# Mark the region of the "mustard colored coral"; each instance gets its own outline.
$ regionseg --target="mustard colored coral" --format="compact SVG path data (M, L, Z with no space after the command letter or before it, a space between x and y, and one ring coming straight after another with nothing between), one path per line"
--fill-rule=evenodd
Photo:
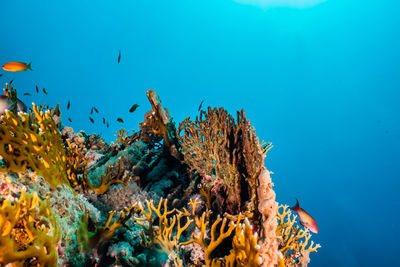
M60 233L54 216L49 204L49 199L40 200L36 192L29 194L23 190L18 200L13 203L8 200L3 200L0 210L0 229L2 230L0 236L0 263L6 265L10 263L16 266L22 266L27 259L34 258L38 266L57 266L58 254L56 245L60 238Z
M17 115L7 110L0 120L0 153L3 163L0 167L0 171L5 172L9 171L16 172L25 172L28 168L37 174L42 176L54 187L59 184L69 184L66 175L66 158L63 144L60 133L50 115L49 111L43 112L39 110L37 106L33 103L33 113L35 114L30 116L26 113L19 112Z

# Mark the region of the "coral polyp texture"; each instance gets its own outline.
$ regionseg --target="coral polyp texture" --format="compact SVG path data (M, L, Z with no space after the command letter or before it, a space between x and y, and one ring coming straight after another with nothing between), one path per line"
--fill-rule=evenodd
M316 252L320 246L311 241L311 233L298 223L287 207L276 202L270 173L263 164L271 145L260 142L243 110L236 113L236 119L223 108L209 108L193 120L187 118L177 126L155 91L149 89L147 93L151 106L138 130L129 135L127 130L121 129L116 133L117 141L108 144L99 135L77 132L63 124L59 107L49 109L46 105L33 105L28 113L13 109L5 112L0 119L0 266L244 266L306 266L310 260L310 252ZM6 90L12 104L17 98L17 91L8 85Z

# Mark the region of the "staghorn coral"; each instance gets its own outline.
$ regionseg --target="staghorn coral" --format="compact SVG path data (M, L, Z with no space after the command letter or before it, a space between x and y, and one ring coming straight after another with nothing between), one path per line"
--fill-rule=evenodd
M117 131L117 135L115 135L117 138L116 143L120 144L123 148L124 148L137 141L138 139L139 141L139 133L137 133L133 130L132 129L133 134L129 136L127 131L126 130L121 128L121 130Z
M279 224L276 230L276 235L279 241L279 250L280 254L279 261L279 266L307 266L309 259L309 252L317 252L317 249L321 247L319 244L314 244L313 240L309 245L309 241L311 237L311 234L308 229L302 229L297 225L295 225L297 216L292 214L288 206L286 205L280 205L277 211L277 215ZM280 208L282 210L280 213Z
M0 237L0 263L5 265L10 263L18 266L22 266L26 260L33 259L39 266L54 266L57 264L58 256L56 245L60 238L60 232L56 220L52 211L49 206L49 197L42 201L36 192L28 194L22 189L19 199L13 203L8 200L3 200L0 210L0 229L2 229Z
M59 184L69 184L66 175L66 157L60 133L50 115L49 111L43 112L39 110L37 106L33 103L33 108L34 116L19 112L17 115L9 111L5 111L5 115L0 118L0 154L2 157L2 163L0 167L0 171L5 172L9 171L16 172L24 172L29 168L39 175L42 176L54 187Z

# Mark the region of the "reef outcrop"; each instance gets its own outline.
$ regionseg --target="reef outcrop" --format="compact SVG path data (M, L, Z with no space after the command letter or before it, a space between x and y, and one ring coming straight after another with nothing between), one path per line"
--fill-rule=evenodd
M311 232L298 224L288 208L277 203L270 174L263 163L271 144L261 143L243 110L237 112L236 119L223 108L209 108L193 120L186 118L177 127L155 91L149 89L147 93L151 106L137 132L133 131L130 136L125 128L118 131L116 141L108 144L99 135L76 132L71 128L63 125L60 107L50 109L33 105L28 113L8 110L0 118L0 266L138 266L307 266L310 252L316 252L320 246L310 242ZM7 84L6 90L15 102L17 91Z

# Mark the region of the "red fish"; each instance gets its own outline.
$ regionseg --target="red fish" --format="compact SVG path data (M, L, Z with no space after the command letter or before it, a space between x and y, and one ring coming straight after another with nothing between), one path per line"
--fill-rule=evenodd
M312 216L307 213L304 209L300 208L298 200L296 199L297 202L295 206L291 208L290 209L298 213L299 218L300 220L300 224L302 225L314 233L318 233L318 227L316 222Z
M22 62L9 62L5 64L2 67L4 70L14 72L21 71L32 70L31 67L31 63L27 64Z

